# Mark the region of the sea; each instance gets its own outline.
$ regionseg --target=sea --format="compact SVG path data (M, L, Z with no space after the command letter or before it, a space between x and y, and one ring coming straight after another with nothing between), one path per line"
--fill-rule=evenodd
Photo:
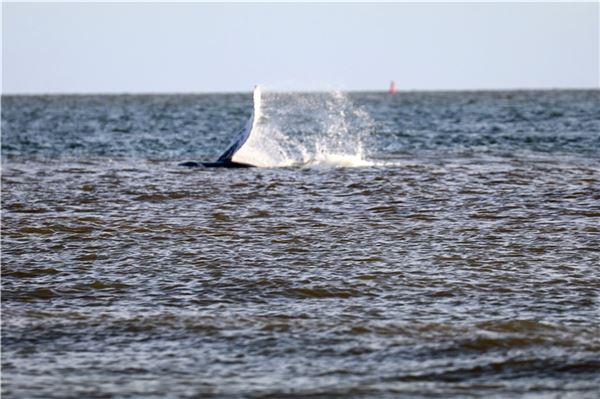
M245 152L259 167L241 169L181 167L182 161L215 161L228 146L256 108L250 92L213 94L3 95L1 105L1 392L3 398L443 398L598 398L600 390L600 90L525 90L503 91L285 93L263 88L260 113Z

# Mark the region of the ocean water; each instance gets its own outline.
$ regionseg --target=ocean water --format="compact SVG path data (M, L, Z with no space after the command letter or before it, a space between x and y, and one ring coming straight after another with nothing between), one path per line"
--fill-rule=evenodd
M264 167L247 169L188 169L177 166L182 160L214 161L247 120L252 108L251 94L160 95L2 96L2 397L9 398L381 398L470 397L597 398L600 383L600 91L419 92L409 93L277 93L266 90L251 151Z

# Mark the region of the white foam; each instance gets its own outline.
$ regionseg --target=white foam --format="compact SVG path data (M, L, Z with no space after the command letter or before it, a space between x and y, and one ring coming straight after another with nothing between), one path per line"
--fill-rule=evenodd
M327 149L317 149L315 156L306 160L302 166L307 167L367 167L376 165L371 161L365 159L363 154L362 147L359 147L355 153L342 153L328 152Z

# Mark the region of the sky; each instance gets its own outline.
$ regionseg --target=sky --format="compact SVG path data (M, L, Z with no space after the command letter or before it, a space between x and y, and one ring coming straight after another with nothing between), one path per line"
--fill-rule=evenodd
M250 91L257 82L272 90L385 90L394 79L399 90L450 90L548 88L598 88L600 79L599 56L599 6L598 2L580 3L182 3L4 3L2 7L2 93L7 94L59 93L149 93Z

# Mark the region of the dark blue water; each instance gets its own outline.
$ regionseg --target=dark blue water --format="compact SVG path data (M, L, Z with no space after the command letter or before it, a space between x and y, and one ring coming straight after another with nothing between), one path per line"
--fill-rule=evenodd
M600 156L600 95L598 91L516 91L512 92L456 92L406 93L390 96L379 93L348 93L347 98L353 108L365 111L371 119L370 124L363 123L358 127L368 131L367 148L371 159L393 159L397 157L430 155L439 157L448 155L469 156L491 155L504 157L569 155L596 158ZM66 158L96 157L163 160L178 160L189 157L210 159L218 157L248 116L251 106L251 97L247 94L201 95L152 95L90 96L4 96L2 115L2 153L3 157ZM333 115L337 119L346 106L335 104L333 109L322 110L331 94L266 94L267 117L282 111L287 115L273 115L279 118L279 125L287 124L285 134L299 137L323 126L324 121Z
M289 159L288 166L237 170L180 168L180 160L215 160L250 115L251 94L80 96L2 96L2 396L8 398L152 397L205 398L326 398L467 397L596 398L600 381L600 106L600 91L489 92L304 94L264 93L261 149Z

